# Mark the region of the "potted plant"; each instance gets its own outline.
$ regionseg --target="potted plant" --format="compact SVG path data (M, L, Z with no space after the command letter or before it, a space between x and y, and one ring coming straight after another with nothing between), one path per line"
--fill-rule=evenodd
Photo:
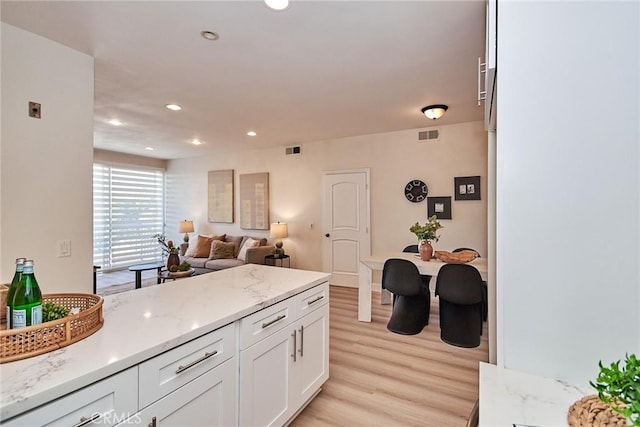
M437 242L440 236L435 233L443 227L438 220L436 215L433 216L429 217L426 223L422 225L417 222L412 226L410 227L410 231L415 234L419 241L419 250L421 259L425 261L429 261L433 254L433 247L431 246L431 242Z
M177 271L180 264L179 249L173 244L172 240L166 240L165 235L161 234L157 234L153 236L158 242L163 252L163 255L167 256L167 262L166 266L169 271Z
M620 366L620 360L614 362L608 367L604 366L600 360L599 364L600 371L595 382L590 381L590 385L595 388L598 393L598 397L604 402L609 404L612 410L622 415L635 427L640 427L640 360L633 354L626 354L623 367Z

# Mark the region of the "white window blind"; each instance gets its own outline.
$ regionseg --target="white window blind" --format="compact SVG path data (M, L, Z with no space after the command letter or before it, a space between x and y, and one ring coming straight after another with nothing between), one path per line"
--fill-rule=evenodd
M142 263L158 261L162 259L162 251L153 236L158 233L164 233L164 172L160 170L93 164L93 229L94 265L100 266L104 270L116 269Z

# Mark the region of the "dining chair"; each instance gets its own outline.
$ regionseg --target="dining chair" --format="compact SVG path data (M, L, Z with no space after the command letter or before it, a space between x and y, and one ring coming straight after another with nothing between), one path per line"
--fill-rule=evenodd
M423 275L421 274L420 276L422 280L423 286L423 288L427 291L425 292L429 292L429 287L432 276L428 275ZM408 253L419 253L418 244L413 244L415 245L410 245L406 246L403 250L403 252Z
M488 290L487 286L486 281L483 281L483 289L485 296L485 302L483 306L483 321L487 322L488 310ZM469 248L457 248L452 251L453 253L458 252L465 250L474 251L477 255L479 259L481 256L477 250Z
M428 323L430 311L430 291L424 291L422 280L415 264L408 260L392 258L385 261L382 276L382 287L390 291L394 296L391 316L387 325L388 330L395 333L407 335L419 334Z
M437 277L435 295L439 297L439 309L441 336L441 340L452 345L469 348L478 346L482 335L483 319L483 305L486 301L484 296L482 279L476 267L464 264L446 264L440 268Z

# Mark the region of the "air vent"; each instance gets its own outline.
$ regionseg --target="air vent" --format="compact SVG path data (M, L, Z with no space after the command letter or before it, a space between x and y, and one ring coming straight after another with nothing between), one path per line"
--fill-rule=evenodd
M434 129L429 129L424 131L420 131L418 134L418 140L421 141L435 141L439 140L439 129L437 128L432 128Z
M299 146L295 146L291 147L286 147L285 152L286 155L297 155L301 154L301 147Z

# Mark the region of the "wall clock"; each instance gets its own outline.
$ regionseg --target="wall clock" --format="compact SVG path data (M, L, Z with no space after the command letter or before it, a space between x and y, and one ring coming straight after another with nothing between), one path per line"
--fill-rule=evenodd
M417 203L425 200L427 196L428 192L428 187L423 181L419 180L413 180L408 182L404 190L405 197L411 202Z

